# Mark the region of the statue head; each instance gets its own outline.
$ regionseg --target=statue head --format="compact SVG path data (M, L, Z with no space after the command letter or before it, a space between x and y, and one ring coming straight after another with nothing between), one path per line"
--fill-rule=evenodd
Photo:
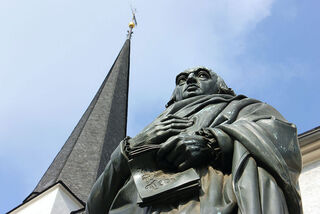
M194 68L188 69L181 73L176 76L176 87L170 100L166 106L168 107L173 103L187 98L196 96L200 95L223 94L236 95L231 88L228 88L223 79L211 70L205 67L196 67Z

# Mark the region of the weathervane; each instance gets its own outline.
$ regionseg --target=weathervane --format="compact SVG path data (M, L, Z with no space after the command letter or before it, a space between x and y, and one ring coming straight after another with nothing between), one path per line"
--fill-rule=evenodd
M128 39L131 39L131 34L132 36L133 31L132 31L135 26L137 26L137 23L135 15L136 11L136 9L131 6L132 18L131 22L129 22L129 28L127 36Z

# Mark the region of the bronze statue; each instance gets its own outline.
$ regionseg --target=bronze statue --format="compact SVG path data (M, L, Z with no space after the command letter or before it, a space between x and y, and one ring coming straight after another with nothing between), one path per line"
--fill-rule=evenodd
M254 214L263 213L277 214L294 213L302 213L302 208L298 183L298 179L301 169L301 156L298 144L295 125L288 122L270 105L242 95L236 95L217 74L204 67L198 67L181 72L176 78L176 87L171 98L166 107L165 111L135 137L124 139L113 153L110 161L102 174L98 179L93 187L87 203L87 213L93 214L102 213L208 213L250 213Z

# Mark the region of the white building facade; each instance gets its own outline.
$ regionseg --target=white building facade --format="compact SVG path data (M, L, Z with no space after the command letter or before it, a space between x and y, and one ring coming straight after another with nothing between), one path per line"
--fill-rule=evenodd
M302 199L303 209L305 214L316 214L320 213L320 205L319 201L320 195L319 197L320 191L320 126L299 135L299 139L302 156L303 164L303 168L302 173L299 180Z

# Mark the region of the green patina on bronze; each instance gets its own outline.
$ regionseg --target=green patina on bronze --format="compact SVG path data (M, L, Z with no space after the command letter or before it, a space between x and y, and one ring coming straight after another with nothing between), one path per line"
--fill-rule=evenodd
M108 213L176 213L254 213L302 213L302 207L298 184L298 178L301 171L301 156L298 144L296 129L294 125L286 121L281 114L268 104L240 95L236 95L217 74L204 67L198 67L181 72L176 79L176 87L170 100L162 113L136 136L122 141L112 155L110 160L105 169L92 188L87 204L86 212L91 214ZM137 171L150 167L154 169L154 175L159 178L148 193L149 201L139 195L139 185L133 177ZM175 184L176 189L168 188L160 195L158 187L172 183L181 178L186 180L185 175L193 176L190 185ZM141 180L150 182L150 173ZM152 155L144 155L152 150ZM199 179L195 175L190 169L194 170ZM144 154L136 159L135 156Z

